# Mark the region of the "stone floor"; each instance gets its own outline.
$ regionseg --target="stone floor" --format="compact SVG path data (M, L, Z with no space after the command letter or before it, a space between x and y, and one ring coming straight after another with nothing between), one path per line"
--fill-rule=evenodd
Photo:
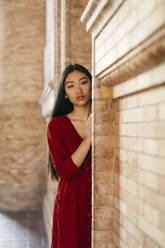
M0 215L0 248L48 248L46 240L46 235L45 231L41 212L34 211L32 212L2 212L1 210Z

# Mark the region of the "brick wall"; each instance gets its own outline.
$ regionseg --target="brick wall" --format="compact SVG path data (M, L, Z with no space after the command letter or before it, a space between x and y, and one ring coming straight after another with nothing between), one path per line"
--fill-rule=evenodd
M35 2L31 0L27 1L6 1L2 0L0 3L0 24L1 28L0 45L0 137L0 210L36 210L42 207L43 192L45 191L45 154L45 127L43 119L41 117L40 109L37 102L42 90L43 84L43 52L45 32L45 1L39 1Z
M93 213L93 245L95 248L102 247L113 247L112 237L113 233L113 205L114 199L113 195L114 187L113 183L114 171L114 124L113 126L114 119L114 115L113 108L111 104L112 96L112 88L101 85L96 81L93 89L94 93L94 111L95 115L94 120L94 141L93 148L94 152L93 157Z
M164 106L165 100L164 96L165 92L165 86L160 86L156 88L150 88L146 91L139 92L117 100L116 103L119 109L116 111L115 140L115 161L114 184L114 241L117 247L119 247L121 243L125 247L163 247L164 243L165 231L163 222L164 216L164 209L165 199L164 195L165 191L162 182L164 179L164 167L165 159L164 155L165 141L165 121L164 123L165 114L161 114L161 110ZM159 81L159 74L157 74L157 78Z
M93 168L93 235L92 242L93 248L105 248L110 247L119 248L160 248L165 246L165 231L164 227L165 215L164 209L165 203L165 194L163 181L165 180L164 173L165 158L164 154L165 144L165 55L165 5L164 1L133 1L129 0L123 1L90 1L82 16L82 21L86 23L86 28L92 35L92 54L93 60L92 69L94 73L93 92L94 107Z
M132 92L134 84L134 93L129 94L130 89L127 85L127 81L113 87L104 86L101 81L95 82L94 91L94 106L95 116L94 137L93 180L94 184L93 205L93 247L138 247L150 247L159 248L164 246L164 214L165 194L163 181L165 172L164 168L165 160L164 152L165 146L165 114L164 110L165 102L165 87L162 83L162 75L159 71L165 67L163 63L140 75L142 85L147 74L150 74L151 78L147 85L151 85L147 89L143 90L137 91L137 77L132 79ZM158 84L157 87L151 86L154 82ZM153 74L157 75L155 81ZM125 96L119 96L123 93Z
M86 5L87 1L88 0L79 0L81 1L71 0L73 1L63 1L63 5L65 3L65 8L63 8L63 11L67 11L63 14L65 16L65 20L61 19L62 26L65 26L65 29L60 31L62 32L63 30L63 36L62 36L65 41L61 39L61 58L62 56L64 60L61 66L62 72L64 67L71 63L78 63L83 65L89 69L90 72L91 70L91 38L90 34L86 33L85 26L80 22L80 18L83 11Z

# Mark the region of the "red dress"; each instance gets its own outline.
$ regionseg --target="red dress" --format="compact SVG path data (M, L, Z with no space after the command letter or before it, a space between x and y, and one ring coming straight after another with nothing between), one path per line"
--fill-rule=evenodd
M71 157L72 154L77 148L83 140L80 136L69 118L65 115L51 119L48 125L47 132L48 143L53 163L55 167L56 171L60 178L55 199L53 214L52 239L51 248L91 248L91 148L89 151L81 167L77 167L74 163Z

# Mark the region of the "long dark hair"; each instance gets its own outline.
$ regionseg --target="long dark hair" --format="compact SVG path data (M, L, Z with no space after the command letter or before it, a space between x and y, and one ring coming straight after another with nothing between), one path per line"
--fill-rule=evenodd
M61 76L61 77L55 103L52 113L51 119L57 117L57 116L61 116L69 113L73 111L73 105L69 100L68 98L65 98L65 90L64 83L65 85L65 80L68 74L76 70L82 72L87 75L87 76L92 82L92 77L88 70L84 67L82 65L76 64L71 64L66 67ZM53 165L51 155L49 151L49 158L48 167L48 171L52 170L51 171L51 178L53 179L55 178L58 182L59 178L59 177Z

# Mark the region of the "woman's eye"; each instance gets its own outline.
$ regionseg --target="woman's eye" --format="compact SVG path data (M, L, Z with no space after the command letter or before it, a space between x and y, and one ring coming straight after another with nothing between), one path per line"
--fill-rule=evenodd
M83 81L82 84L84 84L89 83L87 81Z
M69 85L68 88L72 88L73 86L74 85Z

